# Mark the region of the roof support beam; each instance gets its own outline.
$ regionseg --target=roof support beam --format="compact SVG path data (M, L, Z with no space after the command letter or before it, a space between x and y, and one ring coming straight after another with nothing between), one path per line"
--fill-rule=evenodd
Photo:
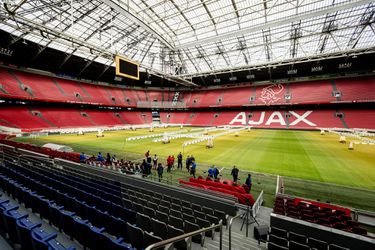
M25 3L28 1L26 0L22 0L22 1L11 9L8 8L8 4L4 3L4 8L12 15L14 15L17 10Z
M359 26L356 27L348 43L347 47L349 47L353 50L356 46L363 32L368 25L371 24L371 21L375 14L374 6L375 4L369 4L369 5L366 10L361 19L360 18Z
M205 38L198 41L190 42L177 46L178 49L194 47L195 46L216 42L219 40L230 38L251 33L257 31L261 30L265 30L272 27L275 27L299 21L302 20L324 15L335 12L371 3L374 0L358 0L349 2L336 4L326 8L301 14L297 14L292 16L277 20L268 22L242 29L226 32L218 35Z
M115 54L97 45L84 40L84 39L70 35L46 26L36 22L32 20L16 14L13 18L20 24L27 27L32 27L31 33L39 35L41 31L45 32L49 34L58 38L60 43L65 44L74 44L79 47L81 46L89 49L98 53L103 57L108 58L114 58ZM197 86L196 84L179 76L174 76L158 70L149 67L145 65L141 64L141 68L148 70L151 73L158 76L163 77L177 83L178 84L186 86ZM10 23L5 24L15 29L19 29L19 27ZM72 54L69 54L64 60L61 66L70 58Z
M210 18L210 19L214 26L216 26L216 23L213 17L206 4L203 0L200 0L205 10Z
M156 37L159 41L170 49L175 51L175 46L169 41L166 39L160 34L153 29L148 24L132 13L129 10L125 9L123 5L121 5L121 1L111 0L101 0L101 1L115 10L128 18L132 21L138 24L144 29Z

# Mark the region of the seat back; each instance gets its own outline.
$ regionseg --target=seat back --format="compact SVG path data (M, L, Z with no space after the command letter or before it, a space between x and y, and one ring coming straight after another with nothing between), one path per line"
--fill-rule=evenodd
M187 233L199 230L200 229L199 225L188 221L185 221L185 230L183 230ZM201 244L203 239L202 236L203 235L195 235L197 236L193 236L192 239L193 242Z
M168 214L158 211L156 211L156 219L163 222L167 224L169 223L169 219Z
M276 236L277 235L270 234L269 237L269 242L271 242L281 246L288 247L288 240L284 238Z
M307 240L306 236L304 235L298 234L293 232L289 232L289 241L292 241L297 242L301 244L306 244Z
M159 242L163 240L162 238L148 232L144 232L144 243L143 247L144 249L148 247L149 245Z
M287 239L288 238L288 234L287 231L276 227L271 227L270 232L273 235L283 238Z
M134 248L141 249L143 245L144 238L144 234L143 230L139 228L134 225L132 225L129 223L126 224L126 229L129 236L130 242Z
M312 248L314 248L318 250L326 250L328 249L328 245L327 242L323 241L313 238L308 238L308 245Z
M168 228L169 238L171 238L179 236L185 234L185 232L181 229L176 228L170 225L168 225ZM172 245L178 250L186 250L188 245L187 246L187 242L185 240L181 240L181 241L176 242Z
M227 224L228 217L223 211L215 210L214 211L214 216L215 216L220 220L222 220L223 225L226 226Z
M152 231L151 226L151 220L149 216L139 213L137 213L137 221L136 223L138 227L145 231L149 231L148 232Z
M267 249L270 250L288 250L288 248L286 247L281 246L276 244L272 242L268 242L267 245Z
M159 221L155 219L152 219L151 222L151 226L152 230L156 236L158 236L165 240L168 236L168 231L166 223Z
M156 214L155 210L151 208L145 206L144 209L144 214L150 216L152 218L154 218Z
M310 247L307 245L292 241L289 241L289 250L310 250Z
M334 244L330 244L329 246L329 250L351 250L348 248L342 247Z
M196 218L195 220L196 217L192 215L184 214L183 213L183 217L184 221L188 221L194 223L196 223Z
M200 228L206 228L211 226L211 224L208 220L202 219L198 217L197 216L196 221ZM205 232L205 235L209 237L212 237L213 232L211 231L213 230Z
M184 222L181 218L177 218L177 217L171 215L170 217L169 215L169 224L176 228L181 229L185 228L184 227Z

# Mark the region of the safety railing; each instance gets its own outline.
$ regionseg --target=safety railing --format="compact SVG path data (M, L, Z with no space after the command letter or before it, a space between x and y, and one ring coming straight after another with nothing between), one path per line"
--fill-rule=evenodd
M263 190L262 190L254 204L253 203L252 210L253 216L256 217L263 203L264 197L263 198L264 192Z
M219 249L222 250L222 240L223 236L222 227L222 223L221 220L219 224L210 226L211 227L204 228L188 233L178 236L159 242L153 244L147 247L145 250L160 249L167 246L167 249L173 249L173 243L175 243L184 240L188 237L188 242L191 242L192 237L197 235L201 235L204 236L204 233L210 231L220 228L220 234ZM191 244L188 244L187 249L188 250L192 249L191 248Z
M228 235L229 237L228 242L229 246L229 250L231 250L232 246L231 247L232 243L231 238L232 234L231 236L232 232L231 234L232 225L234 220L241 216L241 214L239 214L235 216L230 219L229 226L229 230Z

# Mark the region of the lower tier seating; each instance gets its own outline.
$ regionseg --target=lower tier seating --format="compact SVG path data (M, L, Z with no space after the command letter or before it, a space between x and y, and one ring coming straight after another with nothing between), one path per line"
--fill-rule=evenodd
M197 179L193 178L189 178L189 181L185 181L181 179L179 180L179 184L192 186L204 189L226 194L231 195L237 198L240 203L245 205L250 204L248 205L253 205L255 201L254 200L251 194L247 194L243 187L237 185L235 186L214 181L210 180L205 180L200 175Z
M230 111L210 112L206 111L196 112L179 112L161 113L160 119L162 123L171 124L187 124L195 126L218 126L222 125L249 126L260 128L304 129L316 129L320 127L327 128L358 128L375 129L375 110L370 109L364 110L347 109L338 111L334 110L302 110L288 109L290 110L244 111ZM109 111L88 110L60 108L38 108L16 107L2 107L0 114L0 126L16 128L26 132L35 131L39 131L45 129L78 128L104 126L108 127L129 125L134 124L147 124L151 123L151 112L127 111L121 111L117 112Z
M270 250L309 250L313 249L320 250L351 250L348 248L344 247L333 244L328 244L327 242L300 234L275 227L271 227L268 233L267 240L267 249Z
M5 177L0 180L0 186L10 194L24 203L26 207L30 207L51 223L84 246L93 249L125 249L126 243L137 249L143 249L149 245L159 241L216 224L220 223L227 224L228 216L223 212L179 199L145 190L129 185L120 185L116 181L112 183L94 179L90 176L82 176L76 171L72 172L68 170L53 169L28 165L12 165L12 167L0 166L0 174ZM191 238L193 242L203 244L204 240L203 236ZM187 242L183 241L176 243L178 249L186 249ZM116 243L123 244L123 248L111 246ZM214 231L205 233L209 237L213 236ZM19 184L19 188L12 187L14 182ZM90 241L94 237L96 242Z
M292 218L299 219L309 222L318 224L352 233L367 236L367 230L363 228L359 227L359 223L353 220L350 214L350 209L336 206L328 204L318 202L296 198L286 198L280 196L276 197L273 213L284 215Z

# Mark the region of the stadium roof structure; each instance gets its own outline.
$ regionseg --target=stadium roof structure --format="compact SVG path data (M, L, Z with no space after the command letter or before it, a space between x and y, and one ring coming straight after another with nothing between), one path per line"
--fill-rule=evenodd
M27 40L39 44L41 54L47 47L62 51L67 55L66 60L73 55L85 58L86 63L81 70L86 70L94 61L110 67L114 65L113 57L118 54L139 62L142 68L148 72L171 79L184 85L190 85L192 78L255 69L260 67L291 64L307 60L320 60L345 55L371 53L375 52L375 2L370 0L89 0L3 0L0 15L0 29L14 35L14 41Z

